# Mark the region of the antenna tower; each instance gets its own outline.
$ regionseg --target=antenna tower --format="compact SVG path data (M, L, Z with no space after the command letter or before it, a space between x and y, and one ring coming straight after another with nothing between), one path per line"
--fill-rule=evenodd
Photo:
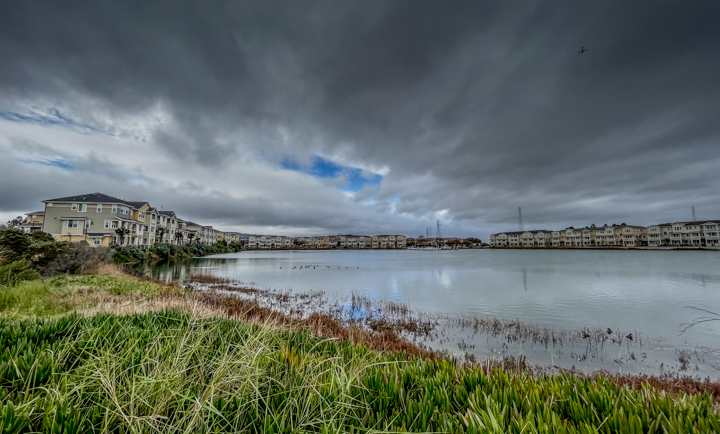
M436 234L436 238L441 238L440 224L440 220L438 218L437 223Z
M524 227L521 210L521 207L519 207L518 210L519 215L518 226L518 231L524 231Z
M696 217L695 208L694 206L690 208L692 208L692 215L693 221L697 221Z

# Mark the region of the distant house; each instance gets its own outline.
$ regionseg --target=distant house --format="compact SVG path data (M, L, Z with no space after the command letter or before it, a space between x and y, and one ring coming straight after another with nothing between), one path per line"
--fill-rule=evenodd
M37 212L27 213L25 218L23 222L18 228L24 232L29 234L42 231L44 220L45 211L35 211Z

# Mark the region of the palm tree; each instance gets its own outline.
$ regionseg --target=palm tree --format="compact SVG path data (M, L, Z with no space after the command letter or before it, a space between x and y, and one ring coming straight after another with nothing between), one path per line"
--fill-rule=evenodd
M195 236L195 234L193 233L189 233L188 236L189 242L192 243L192 241Z
M184 237L182 232L178 231L175 234L175 238L178 244L179 246L183 240Z
M120 243L118 244L123 245L125 236L130 234L131 232L128 228L120 227L115 230L115 232L119 237Z
M159 242L162 242L163 240L164 235L167 231L168 230L164 227L157 227L156 232L159 238Z

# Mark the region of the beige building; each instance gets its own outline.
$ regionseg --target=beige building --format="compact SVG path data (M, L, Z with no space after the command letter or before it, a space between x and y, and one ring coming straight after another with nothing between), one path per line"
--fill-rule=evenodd
M406 248L407 244L407 240L405 236L399 235L377 235L372 237L372 249L391 249Z
M678 222L671 224L670 235L671 245L675 247L716 247L720 246L720 220L711 220L709 221Z
M22 231L29 234L42 231L44 220L44 211L35 211L37 212L27 213L25 218L23 222L18 228Z
M259 235L255 236L249 236L247 245L248 249L276 249L291 248L293 245L293 241L292 237L272 235Z
M626 225L622 227L622 241L624 247L639 247L648 245L647 240L647 228L639 226Z

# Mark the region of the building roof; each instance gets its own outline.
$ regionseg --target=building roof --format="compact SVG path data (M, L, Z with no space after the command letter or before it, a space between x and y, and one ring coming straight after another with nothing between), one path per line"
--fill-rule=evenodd
M699 221L681 222L679 222L669 223L668 225L676 224L691 225L701 225L707 223L720 223L720 220L703 220Z
M35 212L27 213L24 215L44 215L45 212L43 211L37 211Z
M149 202L143 201L138 201L140 202L134 201L125 201L125 203L135 208L140 208L147 204L149 207Z
M160 214L168 216L174 216L177 214L174 211L170 210L162 210L164 211L159 211Z
M96 193L92 193L77 195L45 200L41 202L60 202L99 203L112 203L131 204L124 200L98 192L94 192Z

